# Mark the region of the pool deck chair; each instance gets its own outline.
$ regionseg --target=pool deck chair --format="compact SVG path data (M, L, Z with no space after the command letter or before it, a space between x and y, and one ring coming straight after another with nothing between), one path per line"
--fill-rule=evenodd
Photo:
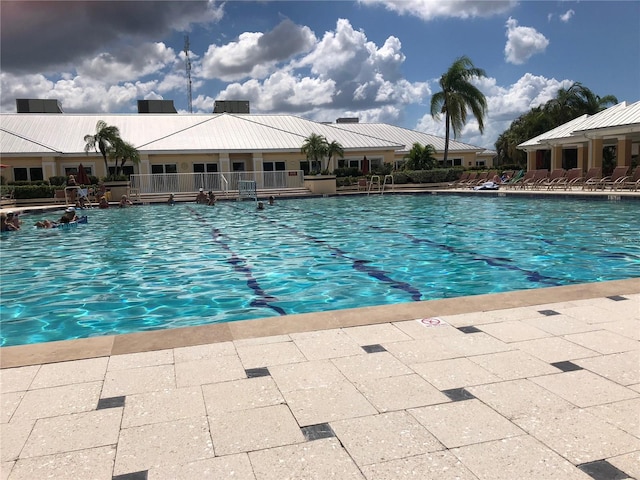
M534 185L536 189L537 188L545 188L549 190L553 189L555 185L562 182L566 176L566 170L562 168L558 169L554 169L545 179Z
M532 175L528 178L525 178L520 185L520 189L528 189L526 188L532 189L538 184L544 181L548 178L549 173L547 169L538 169L532 171Z
M534 176L535 172L535 170L529 170L523 175L511 182L505 185L509 188L519 188L525 181L529 181Z
M467 181L461 182L460 181L459 186L464 187L474 186L479 178L479 173L477 172L471 172L466 180Z
M602 167L591 167L588 171L584 178L584 180L581 185L583 190L590 189L596 186L602 178Z
M583 172L581 168L572 168L567 171L566 172L565 176L560 179L552 185L549 185L548 189L552 190L556 188L563 188L566 190L573 184L576 182L581 181Z
M621 181L614 187L615 190L620 189L628 189L632 191L637 191L640 187L640 166L635 168L635 169L632 175L626 177Z
M466 171L468 172L463 172L459 178L453 182L449 184L449 186L455 188L459 186L468 180L470 173L470 172Z
M628 178L629 166L616 166L611 175L603 178L599 181L595 187L596 191L600 187L603 191L607 187L614 191L620 183L624 181L625 178Z

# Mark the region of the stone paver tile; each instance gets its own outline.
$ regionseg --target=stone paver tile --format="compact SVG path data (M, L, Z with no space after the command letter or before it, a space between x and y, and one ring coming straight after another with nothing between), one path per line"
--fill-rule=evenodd
M576 301L576 306L565 308L562 313L573 318L592 324L604 323L617 320L619 317L616 315L611 315L611 311L614 306L611 300L607 299L608 303L598 305L597 302L589 301L588 304L580 304ZM616 310L621 305L615 305Z
M246 373L238 356L229 356L219 357L215 359L204 359L192 361L176 363L175 365L176 383L178 387L195 386L246 378Z
M366 379L357 383L357 388L362 392L369 402L375 406L380 412L384 412L417 407L439 403L448 402L449 398L420 376L416 374L381 378Z
M162 350L136 353L117 355L110 356L108 367L107 366L108 371L127 369L165 365L174 363L173 350L169 349Z
M620 470L624 472L632 479L636 479L640 478L640 451L636 451L631 453L613 457L608 459L607 458L608 462Z
M479 444L475 444L457 448L450 451L481 480L504 480L523 479L548 480L594 480L590 476L580 470L561 456L532 437L525 435Z
M35 420L30 419L3 424L0 424L0 461L4 462L17 460L26 442L34 427Z
M209 419L210 429L216 456L240 453L298 443L304 441L304 436L289 409L286 405L275 405L254 409L210 415Z
M222 457L211 458L185 464L175 465L153 468L148 473L147 480L184 480L207 479L221 479L225 478L243 480L254 480L255 478L247 453L233 455L226 455Z
M491 354L475 356L471 358L471 360L490 372L505 380L511 380L519 378L524 378L541 375L557 373L558 369L524 352L518 351L509 351Z
M404 412L392 412L376 415L333 422L331 422L331 427L345 448L359 466L368 465L396 459L403 458L444 449L439 441L412 416Z
M581 358L599 355L598 353L592 350L582 347L560 337L551 337L514 343L515 347L546 362L551 363L563 361L567 361Z
M12 461L8 462L1 462L0 465L0 480L8 480L10 474L16 462L15 461ZM32 477L27 477L30 478Z
M632 319L625 319L598 325L598 327L631 339L633 340L640 341L640 320Z
M510 308L506 309L492 310L485 313L493 318L493 323L507 321L512 321L523 320L536 317L541 316L540 310L547 309L547 307L543 308L539 306L526 306L524 307Z
M456 353L449 358L464 356L473 356L507 351L515 349L514 347L491 336L483 332L476 333L442 339L441 341L446 343L450 350Z
M36 457L117 444L122 416L122 408L111 408L101 410L41 419L37 421L21 453L20 458Z
M452 454L448 451L438 451L425 454L363 466L362 470L368 480L423 480L427 479L448 480L477 480L476 476L472 473Z
M318 360L355 355L366 354L355 340L354 340L341 329L332 329L330 330L324 330L290 334L291 337L297 346L307 359L312 360Z
M498 323L488 324L482 326L481 330L498 339L506 343L517 342L542 338L551 336L549 333L535 327L522 321L515 321L506 321Z
M610 354L636 350L640 349L640 342L631 339L606 330L598 330L596 331L567 335L563 338L582 346L603 354Z
M640 320L640 297L636 294L626 294L622 296L627 300L615 301L606 297L598 297L572 302L578 307L589 307L594 306L609 311L615 310L616 316L630 318Z
M201 417L206 415L205 406L201 387L185 387L187 388L170 389L140 394L127 395L122 422L122 428L126 428L155 423L162 423L192 417Z
M545 331L553 335L563 335L593 331L602 328L565 315L560 314L548 316L540 315L536 317L524 319L523 322Z
M472 385L496 382L501 379L494 375L470 360L466 358L451 359L431 362L412 364L411 368L432 384L439 390L446 390L456 388L460 388Z
M639 393L640 393L640 382L639 384L629 385L628 388Z
M579 407L585 407L618 401L638 397L637 393L591 372L584 370L578 370L533 378L530 380Z
M411 414L441 442L449 449L456 447L506 438L524 434L522 430L505 418L478 400L472 399L471 400L461 401L423 407L409 410Z
M622 385L631 385L640 383L640 351L636 350L627 352L615 354L599 356L591 358L584 358L573 362L582 367Z
M209 415L219 415L223 413L257 408L285 403L282 395L271 377L265 376L206 385L202 386L202 390L207 411Z
M25 393L24 391L19 391L17 392L10 392L8 393L2 392L0 396L0 423L5 423L9 422L12 416L19 404L23 397Z
M4 393L20 391L26 391L30 385L41 366L39 365L30 366L4 369L0 369L0 392Z
M576 465L603 459L612 456L629 453L640 449L640 440L608 423L585 410L576 408L556 414L537 417L522 417L514 419L514 423L552 449Z
M369 354L338 358L331 360L334 364L349 380L356 383L367 380L409 374L413 371L401 362L391 354L387 352L381 352Z
M445 338L451 336L459 336L465 334L454 326L447 323L444 317L434 317L440 320L441 323L434 325L430 323L424 323L419 319L401 322L397 322L393 324L400 330L408 335L413 339L417 340L427 338Z
M107 371L101 395L101 398L107 398L176 388L176 383L174 366L172 365L163 365Z
M241 361L244 368L248 369L253 368L269 367L269 366L303 362L307 360L306 358L293 341L287 341L285 342L238 346L236 348Z
M510 381L468 387L467 390L476 397L508 419L512 419L524 416L538 416L560 412L575 408L572 404L546 389L527 379L519 379Z
M146 425L121 430L120 435L113 474L118 475L152 469L158 467L185 464L195 461L214 457L214 451L206 417L193 417L170 422Z
M333 363L329 360L321 360L269 367L269 372L280 390L284 392L314 388L331 387L348 383L347 379Z
M459 352L451 347L449 343L442 343L435 339L426 338L424 339L391 343L385 344L385 349L405 364L410 365L417 363L447 359L461 356Z
M19 404L12 417L12 421L24 419L35 419L94 410L97 405L102 387L102 382L90 382L27 391Z
M342 329L344 332L361 346L411 340L412 338L406 334L394 324L386 323L387 324L382 324L359 326Z
M636 398L602 405L598 405L586 408L587 411L628 433L640 438L640 395Z
M376 414L378 412L353 385L346 382L344 384L328 387L283 392L286 401L301 427L338 420Z
M42 479L63 480L76 479L111 480L116 450L113 445L94 448L46 456L21 459L16 463L11 473L11 480L25 480Z
M289 342L292 341L291 337L288 335L271 335L273 336L251 338L235 340L233 342L236 347L241 346L260 345L264 344Z
M350 480L364 480L364 478L351 458L334 437L315 441L251 452L249 456L252 465L256 480L282 480L286 479L323 480L331 479Z
M109 360L108 357L72 361L56 363L42 365L31 385L30 389L44 388L71 384L76 383L83 383L95 381L101 381L104 379L107 366Z
M473 312L454 315L446 315L439 317L449 324L457 328L465 326L479 325L496 322L496 317L492 316L491 312Z
M175 348L173 354L175 363L205 359L213 359L221 356L236 355L237 353L233 342L220 342L218 343L208 344L185 347Z

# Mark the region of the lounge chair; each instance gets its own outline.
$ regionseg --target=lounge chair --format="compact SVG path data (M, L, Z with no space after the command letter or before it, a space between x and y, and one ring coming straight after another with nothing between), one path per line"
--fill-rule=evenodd
M531 177L523 181L520 186L522 189L533 188L538 184L544 181L548 178L549 174L548 170L544 169L538 169L533 171L533 173Z
M475 184L478 179L479 173L477 172L471 172L468 177L466 181L462 182L461 181L458 186L465 187L476 185Z
M454 188L458 187L461 184L467 181L469 177L471 172L467 171L461 174L460 178L459 178L450 184L448 185Z
M545 178L537 183L533 185L537 188L546 188L550 190L557 184L563 181L567 173L565 169L561 168L559 169L555 169Z
M518 178L514 178L513 181L512 181L504 185L510 188L517 188L524 184L525 181L529 181L534 175L536 171L535 170L531 170L529 171L528 171L523 175Z
M486 171L479 174L474 181L469 183L470 186L475 186L480 185L488 181L492 180L492 177L490 177L491 172L490 171Z
M572 168L567 171L565 176L557 181L555 184L550 186L549 189L559 188L564 187L565 190L569 189L573 185L577 182L581 182L583 178L583 172L581 168Z
M635 168L635 169L632 175L625 177L619 182L615 185L614 189L628 189L632 191L637 191L640 187L640 166Z
M588 188L590 189L596 185L602 178L602 167L591 167L588 171L582 183L582 189L584 190Z
M612 175L601 178L599 182L595 185L595 189L602 188L603 191L608 186L612 191L616 188L618 184L628 177L629 166L618 166L613 169Z

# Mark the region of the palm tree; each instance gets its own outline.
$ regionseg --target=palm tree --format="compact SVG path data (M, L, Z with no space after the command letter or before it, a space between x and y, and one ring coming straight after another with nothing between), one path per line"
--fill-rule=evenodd
M108 169L107 154L114 144L120 137L120 133L118 127L114 126L108 126L106 122L102 120L99 120L96 125L96 131L94 135L89 134L84 136L85 145L84 150L87 154L91 150L99 151L103 158L105 165L105 170L107 176L109 174Z
M404 165L404 170L429 170L434 168L437 163L436 155L436 151L433 145L429 144L423 147L420 143L414 143L408 154L403 157L406 161Z
M560 89L555 98L545 104L545 111L552 117L555 124L560 125L580 116L584 114L593 115L618 102L617 98L612 95L608 95L601 97L595 94L588 88L578 82L574 82L568 89Z
M115 162L115 176L119 175L128 159L134 164L138 164L140 161L140 155L137 149L130 143L118 137L114 142L108 156ZM118 160L120 160L120 164L118 164Z
M326 153L328 157L328 162L327 169L329 169L332 163L332 159L337 156L344 159L344 150L341 144L337 141L333 141L328 144Z
M454 137L458 136L466 122L468 108L478 121L480 133L484 132L484 118L487 106L486 99L480 90L469 82L474 77L486 77L485 71L475 67L469 57L463 56L455 61L446 73L442 75L439 81L442 91L436 93L432 96L431 105L431 114L434 119L438 119L441 114L445 114L445 138L444 165L447 161L450 135L450 128L453 128Z
M301 153L305 154L307 159L310 161L310 170L313 172L318 165L327 154L329 144L324 136L313 133L305 139L301 149Z

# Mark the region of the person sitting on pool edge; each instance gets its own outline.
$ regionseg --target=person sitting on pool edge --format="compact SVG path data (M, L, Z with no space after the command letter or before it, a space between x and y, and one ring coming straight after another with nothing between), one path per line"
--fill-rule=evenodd
M203 188L201 188L200 187L199 192L195 200L196 203L199 204L206 204L208 203L208 199L206 194L204 192Z
M121 199L119 203L119 207L122 208L124 208L133 205L133 203L128 199L127 195L122 195Z

